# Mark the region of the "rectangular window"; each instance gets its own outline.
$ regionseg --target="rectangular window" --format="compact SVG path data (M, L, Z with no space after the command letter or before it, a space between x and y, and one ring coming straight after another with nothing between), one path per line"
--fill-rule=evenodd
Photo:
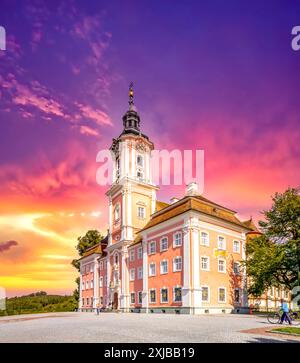
M180 256L178 256L174 258L173 261L173 272L181 271L182 269L182 257Z
M234 291L234 301L235 303L239 303L240 301L240 291L237 287Z
M99 282L99 287L102 287L103 285L103 277L100 277Z
M285 290L284 293L284 298L287 299L288 299L289 295L289 291L287 290Z
M153 241L149 243L149 254L155 254L156 252L156 243L157 242Z
M133 291L130 295L130 300L131 304L135 304L135 294Z
M226 249L225 242L225 238L221 236L218 236L218 249L220 250L224 250Z
M138 279L143 279L143 267L138 267Z
M145 219L146 215L146 212L145 207L138 206L138 218L143 219Z
M181 287L174 287L174 302L181 302L182 300L182 291Z
M234 262L233 269L234 269L234 273L237 275L241 274L240 273L240 264L238 262Z
M204 302L208 302L209 300L209 288L207 286L203 286L202 289L202 301Z
M143 255L143 251L142 247L139 247L138 250L138 259L142 259Z
M209 236L207 232L201 232L201 245L205 246L209 246Z
M103 298L104 297L100 296L100 304L103 305Z
M160 274L167 274L168 272L168 261L166 260L164 260L160 262Z
M90 267L90 271L92 274L93 270L93 264L91 264Z
M103 261L100 261L100 270L104 269L103 268Z
M91 284L90 288L93 289L94 285L93 279L92 281L91 279Z
M135 257L135 249L131 249L133 250L130 250L130 261L134 261Z
M130 269L130 281L134 281L135 279L135 269L133 268L134 269Z
M233 241L233 252L238 253L240 253L240 241L235 241L237 240Z
M87 300L87 305L89 305L89 298L85 299Z
M160 251L166 251L168 248L168 239L169 238L165 237L161 239L160 244Z
M82 300L82 305L84 306L85 301L83 297Z
M208 271L209 269L209 258L207 257L201 257L201 269L204 270Z
M89 281L86 281L86 289L89 289Z
M182 245L182 233L180 232L178 232L174 234L173 239L173 247L178 247Z
M219 259L218 262L218 272L220 272L225 273L226 271L226 261L223 259Z
M162 288L161 291L161 303L168 303L168 289L166 288Z
M142 291L139 291L138 294L138 304L140 304L141 306L142 302Z
M156 303L156 291L155 289L151 289L150 292L150 303Z
M149 274L150 278L151 276L155 276L156 274L156 264L153 262L149 264Z
M225 303L226 301L226 289L222 287L221 286L218 290L218 302L221 303Z

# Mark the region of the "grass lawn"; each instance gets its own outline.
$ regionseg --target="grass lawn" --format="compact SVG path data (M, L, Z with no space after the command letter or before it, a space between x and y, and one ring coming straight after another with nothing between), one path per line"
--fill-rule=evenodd
M298 335L300 336L300 328L294 327L282 327L284 328L280 328L272 329L272 332L278 332L287 333L291 334Z

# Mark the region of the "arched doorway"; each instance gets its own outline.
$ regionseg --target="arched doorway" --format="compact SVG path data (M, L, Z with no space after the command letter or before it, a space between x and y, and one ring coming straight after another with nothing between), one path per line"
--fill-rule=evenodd
M118 294L119 293L115 292L113 298L113 309L116 310L118 309Z

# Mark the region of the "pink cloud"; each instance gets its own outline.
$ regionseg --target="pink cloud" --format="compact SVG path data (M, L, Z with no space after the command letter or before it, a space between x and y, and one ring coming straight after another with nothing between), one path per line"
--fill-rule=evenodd
M106 125L112 125L112 122L109 116L104 112L98 109L94 109L90 106L88 105L84 105L80 103L77 102L75 103L80 110L82 114L82 116L87 118L96 122L96 124L101 125L105 124Z
M87 126L80 126L80 133L85 135L92 136L99 136L99 135L98 131Z

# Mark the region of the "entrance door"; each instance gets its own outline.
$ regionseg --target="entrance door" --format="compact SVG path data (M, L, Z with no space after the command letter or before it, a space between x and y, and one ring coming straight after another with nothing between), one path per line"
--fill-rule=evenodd
M113 309L116 310L118 309L118 294L116 291L114 294L113 305Z

